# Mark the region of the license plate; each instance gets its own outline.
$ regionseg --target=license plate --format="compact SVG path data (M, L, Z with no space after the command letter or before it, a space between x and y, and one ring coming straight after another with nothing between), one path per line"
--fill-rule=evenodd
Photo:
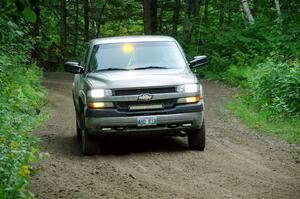
M152 117L153 116L149 117L141 117L137 118L137 126L141 127L144 126L156 126L157 124L157 117Z

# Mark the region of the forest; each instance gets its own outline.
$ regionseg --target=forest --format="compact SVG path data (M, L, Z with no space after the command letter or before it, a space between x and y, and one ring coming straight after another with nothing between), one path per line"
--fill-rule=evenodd
M62 71L63 63L68 60L80 60L86 43L92 39L112 36L135 35L168 35L176 38L183 47L189 60L195 55L207 55L209 59L208 66L194 71L200 78L221 81L231 86L238 87L238 92L232 101L228 103L228 108L250 127L286 140L291 143L300 144L300 5L300 1L291 0L108 0L1 0L0 5L0 176L0 198L27 198L33 196L29 189L28 175L32 172L30 166L45 155L39 152L38 139L29 134L32 129L42 124L47 117L46 113L41 112L44 102L46 91L41 85L42 76L44 71Z

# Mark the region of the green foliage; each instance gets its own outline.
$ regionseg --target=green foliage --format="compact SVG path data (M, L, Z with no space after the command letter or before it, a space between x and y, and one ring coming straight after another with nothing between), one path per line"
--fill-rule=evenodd
M255 17L255 24L249 25L242 20L235 17L236 21L230 25L224 26L210 26L205 29L199 37L203 42L203 46L199 49L188 47L189 55L202 54L207 54L210 61L209 67L197 71L200 76L204 76L209 79L218 79L226 82L232 85L241 87L245 93L235 98L229 105L230 109L237 115L248 125L257 129L260 131L275 135L290 142L300 144L300 69L299 65L300 51L300 31L299 20L300 15L295 14L287 11L280 17L271 12L261 13ZM193 39L197 42L197 37Z
M300 87L299 67L300 49L299 3L295 1L281 1L282 15L277 17L273 1L250 1L250 9L254 12L255 24L250 25L245 20L240 10L241 2L232 0L226 1L205 1L208 5L206 14L204 4L195 5L189 4L197 1L180 1L180 8L178 24L174 24L175 8L173 0L157 1L157 30L157 34L170 35L173 31L173 27L177 27L177 38L183 47L189 59L197 55L203 54L208 55L210 62L208 67L196 71L203 77L222 80L245 89L246 93L233 101L229 107L249 125L267 132L272 132L292 142L299 143ZM40 85L42 71L33 62L35 61L46 70L58 70L64 60L79 60L84 48L84 31L85 25L83 1L66 1L66 9L62 8L60 1L1 0L0 5L0 179L0 198L24 198L32 196L28 189L28 176L35 161L38 153L38 142L28 132L43 120L44 116L39 114L45 92ZM117 1L91 1L88 16L89 22L87 32L89 38L124 35L143 35L143 6L141 1L131 0ZM63 10L67 10L66 25L66 46L61 46L61 35L60 28L63 23L62 16Z
M26 7L22 12L22 14L25 20L29 22L34 23L36 21L36 17L35 12L28 7Z
M206 38L205 51L209 55L210 61L210 66L198 73L204 73L207 78L218 79L228 82L230 84L241 87L248 90L247 103L257 106L257 111L265 111L269 113L269 117L299 117L300 113L300 68L299 70L300 44L299 40L300 34L300 28L294 20L288 21L286 15L281 18L276 17L275 20L262 15L256 19L255 24L246 26L241 23L234 24L245 28L233 26L229 27L213 27L209 29Z
M257 105L260 110L266 110L273 113L273 115L287 116L290 117L294 116L295 117L300 115L300 66L298 61L291 62L290 65L286 63L279 63L272 60L267 60L266 62L259 64L257 69L253 75L249 77L249 87L251 102Z
M18 17L22 16L27 22L29 22L34 23L36 20L36 15L34 11L32 10L31 5L28 0L3 0L0 4L1 7L3 7L3 9L1 9L2 13L2 15Z
M29 64L29 57L33 42L28 36L28 28L24 25L25 21L21 20L17 22L10 21L8 16L2 16L0 19L1 28L0 33L0 109L0 198L28 198L32 196L29 190L29 185L28 181L29 175L32 171L32 167L40 155L39 151L38 140L29 133L31 129L38 126L46 118L44 114L40 114L40 109L43 104L43 100L45 93L40 84L43 71L34 64Z
M15 54L8 55L1 50L0 65L1 70L0 75L0 125L0 194L0 198L25 198L32 195L28 190L28 176L31 171L31 165L36 162L36 155L38 155L38 146L37 139L32 136L28 133L32 128L37 126L45 119L45 115L41 115L39 110L42 105L44 94L44 92L40 86L41 74L41 70L34 65L30 65L22 62L23 57Z
M242 94L235 96L234 100L233 100L228 103L228 107L235 115L239 116L242 121L247 125L252 128L258 130L258 132L263 133L277 137L287 141L290 143L300 144L300 118L298 117L291 118L281 117L274 117L274 113L268 110L264 110L258 111L257 106L249 101L249 97L248 94Z

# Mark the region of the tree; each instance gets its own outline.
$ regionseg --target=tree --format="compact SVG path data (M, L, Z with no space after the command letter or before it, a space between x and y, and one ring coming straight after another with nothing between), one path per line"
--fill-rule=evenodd
M145 35L149 35L155 33L157 30L157 0L143 0L143 5L144 15L143 19L144 21L144 33Z
M223 26L225 18L225 4L226 4L225 0L221 0L220 2L219 15L219 20L220 26Z
M90 4L89 0L83 0L84 14L84 42L88 42L89 40L89 4Z
M162 31L163 27L163 18L165 6L165 4L163 0L161 0L160 2L160 6L159 21L158 30L159 32L163 32L163 29Z
M204 12L204 22L207 26L208 22L208 10L209 0L205 0L204 7L205 5Z
M78 40L78 26L79 10L79 0L75 0L75 12L74 27L74 32L75 36L74 34L73 50L73 54L76 55L77 46Z
M185 15L184 26L185 38L186 42L188 42L190 41L195 28L195 24L199 25L200 23L199 16L200 4L200 0L186 0Z
M100 27L102 18L106 5L108 1L109 0L106 0L103 5L99 13L99 15L97 23L96 34L96 38L98 38L100 34Z
M274 0L276 9L278 16L281 16L281 11L280 7L279 0Z
M172 19L173 23L172 30L172 34L175 38L177 35L177 29L179 21L180 5L180 0L175 0L173 8L173 21Z
M254 23L255 22L250 10L247 0L241 0L244 12L248 21L251 23Z
M34 24L33 23L32 36L34 38L36 38L40 36L40 28L41 20L40 14L41 9L40 6L39 1L37 1L35 6L34 7L34 11L36 16L36 20ZM33 49L32 48L31 55L31 60L34 60L40 63L41 52L40 47L38 42L36 42Z
M61 0L60 3L61 16L60 23L60 47L61 53L64 57L65 54L65 52L67 45L67 15L66 0Z

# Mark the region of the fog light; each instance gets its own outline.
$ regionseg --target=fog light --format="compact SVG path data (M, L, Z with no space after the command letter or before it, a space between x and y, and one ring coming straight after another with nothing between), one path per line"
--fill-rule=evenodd
M183 122L182 127L191 127L193 125L190 123L184 123Z
M89 102L88 104L88 108L94 109L109 108L114 107L113 103L111 102Z
M100 129L103 131L111 131L112 129L108 127Z
M105 107L105 103L103 102L89 102L88 105L89 108L104 108Z
M174 128L178 127L178 124L170 124L169 126L170 128Z
M194 96L196 97L189 97L185 98L186 103L194 103L199 102L201 98L198 96Z
M119 131L121 131L125 129L124 127L116 127L115 129Z

